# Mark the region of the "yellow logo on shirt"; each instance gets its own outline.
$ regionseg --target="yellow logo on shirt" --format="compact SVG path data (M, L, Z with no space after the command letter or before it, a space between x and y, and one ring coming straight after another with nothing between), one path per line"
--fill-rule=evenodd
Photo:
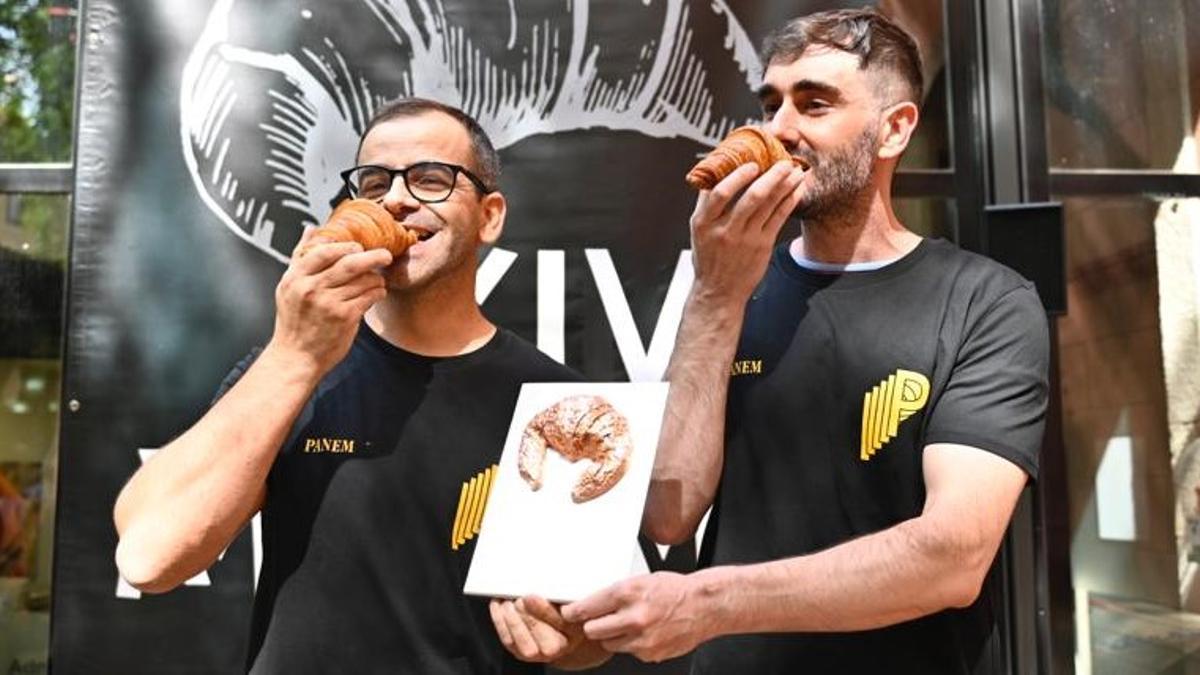
M925 375L912 371L899 369L864 395L863 406L860 457L861 461L868 461L875 453L896 436L900 423L923 408L928 399L930 384Z
M355 451L355 439L321 438L309 438L304 441L303 452L306 454L330 453L335 454L353 454Z
M731 376L748 375L755 375L762 374L762 359L745 359L734 361L731 365Z
M463 482L457 509L451 534L451 549L456 550L479 533L482 519L491 487L494 482L498 466L494 464L490 467L471 478L469 482Z

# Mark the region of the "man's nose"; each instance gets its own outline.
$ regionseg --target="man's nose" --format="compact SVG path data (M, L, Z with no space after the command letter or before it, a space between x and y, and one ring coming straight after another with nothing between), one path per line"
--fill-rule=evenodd
M765 126L766 130L782 142L784 146L790 150L798 146L801 138L800 123L800 117L792 104L788 101L775 112Z
M412 195L406 186L402 176L396 175L382 201L383 206L395 216L401 215L413 212L420 208L421 202Z

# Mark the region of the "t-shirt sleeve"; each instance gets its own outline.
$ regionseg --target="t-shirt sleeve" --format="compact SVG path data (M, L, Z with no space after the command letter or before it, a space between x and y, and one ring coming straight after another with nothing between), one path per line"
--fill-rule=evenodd
M969 327L957 353L947 384L933 407L926 434L926 443L953 443L971 446L992 452L1015 463L1036 481L1038 473L1038 455L1042 440L1048 391L1049 337L1045 312L1034 290L1024 284L1002 295Z
M220 384L217 391L210 402L210 407L226 394L242 377L262 352L262 347L254 347L249 354L236 364L232 370L227 374Z

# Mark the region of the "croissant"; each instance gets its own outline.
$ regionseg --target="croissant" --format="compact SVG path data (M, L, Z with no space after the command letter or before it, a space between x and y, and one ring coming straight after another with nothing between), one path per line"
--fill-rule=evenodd
M302 256L318 243L357 241L365 249L386 248L396 257L418 241L417 234L397 223L389 212L377 202L361 198L342 201L335 209L325 224L316 230L312 239L298 252Z
M535 492L542 487L544 463L548 449L554 450L572 463L585 458L589 463L578 479L572 491L572 501L582 503L600 496L612 488L625 474L633 447L628 421L611 403L599 396L578 395L565 398L537 414L526 427L523 433L518 456L519 473Z
M741 165L755 161L763 172L780 160L789 160L796 164L804 165L799 159L791 155L779 140L772 135L755 126L742 126L733 130L710 152L691 169L684 180L696 190L709 190Z

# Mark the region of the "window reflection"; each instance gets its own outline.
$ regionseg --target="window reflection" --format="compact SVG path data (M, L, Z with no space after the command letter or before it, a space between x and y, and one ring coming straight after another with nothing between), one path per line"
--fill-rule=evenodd
M1200 606L1189 595L1196 564L1190 562L1187 525L1198 521L1195 487L1200 485L1200 447L1197 443L1200 391L1194 384L1200 361L1196 306L1200 298L1191 233L1200 225L1200 204L1195 200L1161 202L1142 197L1067 199L1064 204L1067 237L1069 313L1059 321L1064 443L1067 457L1073 582L1076 591L1077 673L1160 673L1170 666L1200 665L1192 653L1200 641Z
M1195 150L1189 141L1196 131L1200 71L1200 35L1188 28L1200 20L1200 5L1182 0L1109 0L1101 4L1091 0L1046 0L1043 4L1044 54L1044 79L1048 133L1048 157L1052 167L1078 169L1174 169L1194 173ZM1176 168L1183 158L1189 166Z
M926 90L921 112L921 120L900 165L901 169L947 168L952 167L951 137L948 119L949 104L947 78L945 67L945 36L943 0L881 0L878 4L879 9L906 29L916 40L921 57Z
M954 201L944 198L905 198L894 200L893 207L899 219L905 226L924 237L954 239L955 232L953 212Z
M49 610L60 387L62 306L69 200L65 195L34 195L0 194L0 323L0 451L0 637L0 671L25 673L46 672L49 632Z

